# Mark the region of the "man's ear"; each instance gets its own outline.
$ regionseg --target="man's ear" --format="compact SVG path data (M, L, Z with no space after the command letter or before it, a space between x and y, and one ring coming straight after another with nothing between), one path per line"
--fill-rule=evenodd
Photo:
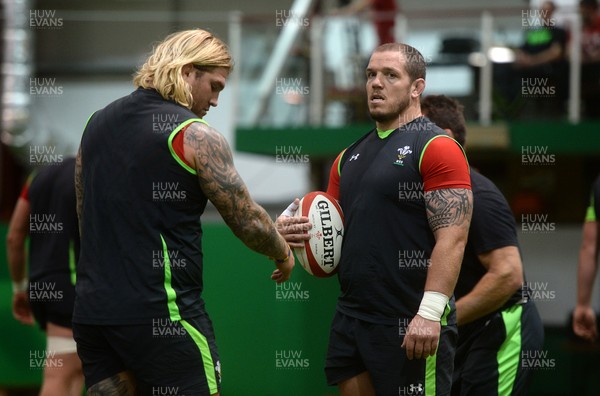
M420 97L423 92L425 89L426 83L425 85L425 80L422 78L418 78L412 83L411 92L411 97L416 98Z
M187 64L182 67L182 75L185 77L192 73L194 70L194 65L191 63Z
M451 129L447 128L442 129L446 132L448 136L454 139L455 139L455 138L454 134Z

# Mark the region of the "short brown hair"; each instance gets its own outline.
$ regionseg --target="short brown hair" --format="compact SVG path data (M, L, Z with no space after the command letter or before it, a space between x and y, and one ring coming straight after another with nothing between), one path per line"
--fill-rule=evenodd
M461 146L465 146L466 136L466 129L464 116L463 112L464 106L454 99L443 95L430 95L421 100L421 110L423 114L438 126L443 129L448 129L452 131L454 138Z
M405 59L405 68L412 82L419 78L425 79L426 73L426 63L424 58L420 52L415 48L409 45L402 43L386 43L376 48L372 53L381 52L398 52L402 53Z

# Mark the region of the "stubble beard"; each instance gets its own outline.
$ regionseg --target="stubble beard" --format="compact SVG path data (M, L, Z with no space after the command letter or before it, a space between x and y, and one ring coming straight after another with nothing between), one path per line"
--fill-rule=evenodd
M400 118L402 114L404 114L409 107L409 100L405 100L398 103L393 109L389 111L385 111L377 110L374 111L369 108L369 113L371 117L375 122L382 123L389 123L397 120L398 127L402 124Z

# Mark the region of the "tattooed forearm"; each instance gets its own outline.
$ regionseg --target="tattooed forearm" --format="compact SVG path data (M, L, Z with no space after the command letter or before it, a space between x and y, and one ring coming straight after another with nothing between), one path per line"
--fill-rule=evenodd
M133 384L126 374L120 373L97 383L93 385L88 389L87 394L89 396L134 396L136 392Z
M442 189L431 191L425 193L425 201L428 220L431 228L433 232L441 228L452 226L459 226L468 225L470 221L472 213L472 192L467 189Z
M201 187L206 196L216 207L225 221L235 234L250 248L260 253L273 257L283 257L286 253L286 247L283 239L277 231L271 219L264 209L253 201L244 183L234 166L231 150L225 138L213 128L201 123L194 123L187 128L184 134L184 145L193 151L193 159Z
M80 147L77 154L76 158L75 175L74 174L75 180L76 204L76 209L79 222L79 231L81 236L81 219L83 203L83 191L82 168L82 162L81 147Z

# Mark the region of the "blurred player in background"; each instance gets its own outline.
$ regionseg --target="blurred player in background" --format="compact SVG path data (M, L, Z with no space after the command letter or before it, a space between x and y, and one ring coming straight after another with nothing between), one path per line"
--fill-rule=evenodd
M453 395L527 395L532 372L522 365L522 352L528 353L542 349L544 335L542 322L533 301L529 299L524 282L524 275L514 217L505 198L493 182L471 168L470 174L473 197L473 214L467 243L459 277L455 290L456 308L459 336L454 368ZM422 113L464 146L466 138L466 128L463 113L463 106L453 99L442 95L426 96L422 101Z
M253 250L275 259L276 268L271 277L279 283L288 280L295 261L290 249L263 208L254 202L233 164L232 154L226 139L202 119L211 107L217 106L219 95L233 66L231 55L223 42L208 32L199 29L173 33L158 45L134 77L135 91L93 114L84 131L77 159L76 172L77 203L82 240L74 316L74 332L83 366L89 395L109 395L157 394L167 389L176 389L178 395L218 395L220 387L220 365L211 322L206 312L202 298L202 231L200 218L209 199L237 237ZM158 325L161 334L167 328L172 336L154 337Z
M533 26L525 30L525 41L515 52L516 58L514 64L516 72L518 90L522 89L523 81L528 79L543 78L547 79L547 85L555 89L554 94L540 99L528 97L527 102L534 101L539 115L546 117L551 115L564 116L564 110L563 102L567 97L567 85L568 65L566 59L567 31L557 25L554 15L557 6L551 1L544 1L538 10L540 17L532 19Z
M600 17L598 0L580 0L579 5L579 10L582 22L581 41L581 83L583 107L583 115L590 118L600 118Z
M457 334L453 293L467 237L472 208L468 165L461 147L438 127L421 116L420 97L425 87L425 60L416 49L404 44L393 43L380 46L373 52L366 70L368 109L377 127L339 154L332 167L327 192L339 200L345 219L345 233L338 273L341 291L331 329L325 372L329 385L338 385L342 396L357 396L413 394L449 395ZM298 247L302 236L297 230L301 223L282 229L289 242ZM285 225L287 217L281 216L278 221Z
M573 330L577 336L591 342L598 340L596 317L591 301L593 289L598 267L598 259L600 239L600 234L598 216L600 213L600 176L598 176L592 186L590 202L583 226L581 246L579 253L578 272L577 303L573 315Z
M13 315L21 323L31 325L36 322L47 334L46 358L40 396L80 395L83 387L83 374L72 331L72 317L75 294L75 268L79 252L79 235L77 222L74 180L75 158L69 157L56 164L48 165L30 176L16 204L9 226L7 237L7 250L9 270L13 283ZM26 240L29 236L29 254L26 253ZM28 279L26 265L29 261Z
M395 26L395 15L399 10L395 0L353 0L336 11L342 14L358 14L366 11L370 11L378 39L378 45L395 42L394 30Z

